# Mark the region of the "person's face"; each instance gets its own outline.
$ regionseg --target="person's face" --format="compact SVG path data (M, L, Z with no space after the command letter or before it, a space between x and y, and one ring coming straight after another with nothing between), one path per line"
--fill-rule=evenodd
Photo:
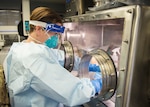
M49 31L45 31L45 33L47 37L47 39L52 36L57 35L58 35L59 37L60 33ZM60 26L62 25L59 23L55 23Z
M54 26L52 26L52 31L48 31L48 29L51 29L51 25L50 28L47 26L47 28L46 28L47 30L45 30L46 31L46 35L47 35L48 39L45 41L45 45L48 46L49 48L56 48L57 47L57 48L60 46L61 43L61 38L60 38L61 36L60 36L60 33L57 32L51 32L56 30L53 30L53 28L56 28ZM57 31L57 30L56 31Z
M43 43L50 37L57 34L57 35L61 35L55 32L47 31L43 29L45 28L38 26L36 26L35 29L37 35L41 42ZM60 23L56 23L58 25L62 25Z

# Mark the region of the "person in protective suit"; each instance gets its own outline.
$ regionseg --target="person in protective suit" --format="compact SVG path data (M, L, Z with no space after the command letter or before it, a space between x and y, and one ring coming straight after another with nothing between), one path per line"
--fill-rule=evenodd
M21 42L17 43L13 43L7 56L4 62L4 70L5 74L6 82L8 86L11 104L11 107L59 107L60 103L66 106L74 106L81 105L89 101L91 97L92 97L101 90L101 79L90 80L89 78L79 78L74 76L63 67L64 59L64 52L55 48L57 47L60 35L64 32L65 27L62 26L62 21L58 14L53 10L49 8L45 7L38 7L33 10L30 19L30 33L27 39Z

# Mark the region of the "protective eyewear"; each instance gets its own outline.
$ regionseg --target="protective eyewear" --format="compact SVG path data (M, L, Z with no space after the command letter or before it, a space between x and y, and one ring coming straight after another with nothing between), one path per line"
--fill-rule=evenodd
M42 26L46 31L50 31L60 33L64 33L65 26L64 28L64 26L60 26L56 24L48 23L43 22L39 21L30 20L30 24L37 26Z

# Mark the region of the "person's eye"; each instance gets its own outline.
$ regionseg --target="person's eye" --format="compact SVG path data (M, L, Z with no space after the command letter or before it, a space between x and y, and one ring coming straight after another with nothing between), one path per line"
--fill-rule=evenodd
M55 33L55 35L59 36L59 33Z

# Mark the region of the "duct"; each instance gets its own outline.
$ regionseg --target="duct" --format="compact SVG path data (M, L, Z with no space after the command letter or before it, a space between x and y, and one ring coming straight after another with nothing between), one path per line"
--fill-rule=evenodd
M65 16L69 16L78 15L84 14L87 10L88 12L88 7L92 7L94 5L92 0L67 0L66 3L66 9Z
M150 1L148 0L113 0L116 1L120 2L130 5L146 5L146 6L150 5Z
M89 7L88 9L91 11L96 11L103 10L110 9L123 6L126 6L127 4L123 2L119 2L118 0L93 0L95 3L94 7Z

